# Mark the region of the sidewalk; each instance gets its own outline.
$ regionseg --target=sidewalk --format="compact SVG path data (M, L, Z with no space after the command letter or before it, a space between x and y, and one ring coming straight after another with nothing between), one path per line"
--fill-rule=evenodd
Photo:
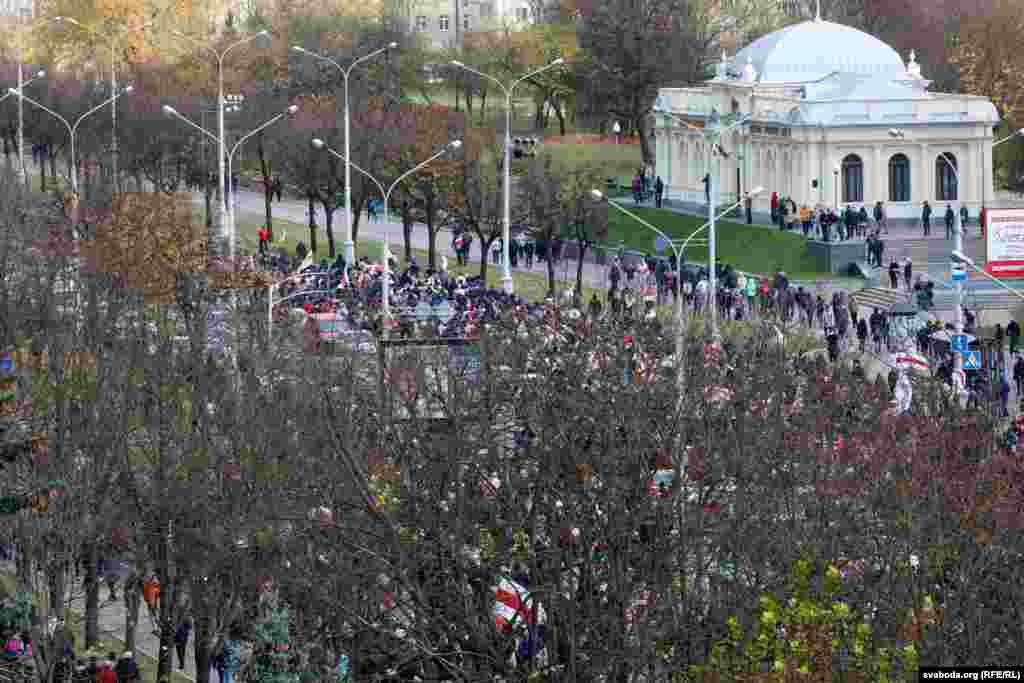
M119 656L124 650L124 640L127 612L120 584L118 588L118 600L112 602L107 600L108 590L105 584L100 586L99 629L99 637L101 641L116 641L119 646L114 650ZM136 634L135 653L136 658L143 656L153 659L155 668L159 653L159 640L155 632L155 626L144 603L140 610ZM73 587L70 608L81 620L81 628L84 629L85 607L85 595L79 580ZM177 670L177 659L175 653L175 672L192 681L196 680L193 640L190 639L184 670ZM0 572L12 577L17 573L14 561L1 561ZM211 680L217 680L215 671L211 676ZM77 635L84 638L84 632ZM82 653L76 653L80 658Z

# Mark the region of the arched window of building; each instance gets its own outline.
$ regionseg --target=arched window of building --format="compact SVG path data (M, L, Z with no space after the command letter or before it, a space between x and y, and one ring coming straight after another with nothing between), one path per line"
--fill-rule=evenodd
M863 202L863 163L860 157L854 154L845 157L842 161L841 167L842 177L842 201L845 203L856 202Z
M958 170L956 157L950 153L943 153L936 157L935 165L936 181L936 197L938 201L957 201L958 187L956 171Z
M889 201L896 202L906 202L910 201L910 163L908 157L903 154L896 154L889 159Z

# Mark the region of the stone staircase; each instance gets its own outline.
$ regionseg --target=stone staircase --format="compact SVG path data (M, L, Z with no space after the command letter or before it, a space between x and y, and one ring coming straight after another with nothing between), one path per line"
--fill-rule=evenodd
M897 304L908 302L908 296L905 290L897 290L881 287L866 287L851 294L851 299L859 306L869 308L878 308L882 310L888 310Z

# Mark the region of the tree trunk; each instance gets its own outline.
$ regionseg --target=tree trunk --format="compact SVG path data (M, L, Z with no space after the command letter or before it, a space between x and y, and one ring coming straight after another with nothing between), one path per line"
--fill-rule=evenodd
M582 303L583 279L583 268L585 253L587 248L585 240L577 240L578 249L576 277L576 285L575 296L579 298L578 300Z
M89 543L86 552L85 588L86 592L85 613L85 639L86 649L92 649L97 647L99 639L99 605L100 583L98 572L98 547L93 543Z
M213 220L212 216L214 189L213 183L210 183L208 176L204 182L204 197L205 209L206 225L208 236L212 236Z
M334 208L331 204L331 198L323 198L321 202L324 208L325 218L325 228L328 244L329 258L334 259L336 254L335 243L333 232L333 218Z
M308 204L308 208L307 206L309 225L310 239L310 253L315 255L317 250L317 244L316 240L317 228L315 220L315 196L311 194L307 196Z
M269 241L273 241L272 209L271 204L273 194L272 185L272 167L270 163L266 158L263 144L264 138L261 132L257 137L257 149L264 189L265 209L265 219L266 225L269 235Z
M485 126L486 107L488 91L487 88L483 88L481 92L480 119L480 126Z
M647 121L646 116L639 116L636 121L637 131L639 137L643 162L645 166L654 164L654 155L647 132Z
M194 616L193 622L194 634L193 648L196 667L196 683L208 683L215 639L211 627L209 618L205 609L201 608Z
M497 238L493 236L488 240L483 233L475 230L478 237L482 252L482 256L480 262L480 269L479 274L482 281L486 284L486 279L488 267L488 257L491 247Z
M140 608L142 600L142 594L141 577L133 571L126 579L122 588L126 609L125 634L125 649L134 652L136 648L136 633L139 620Z
M552 251L553 242L548 242L545 257L547 265L548 283L548 297L555 297L555 264Z
M433 224L432 220L427 223L428 241L428 268L436 271L436 241L437 229Z
M56 156L55 151L52 145L49 145L48 148L49 153L50 169L50 176L55 180L57 179L56 164Z
M46 192L46 168L45 159L41 160L39 165L40 175L40 191L44 193Z
M404 247L405 263L411 262L412 252L412 246L411 242L413 225L407 202L403 206L401 219L402 219Z
M553 104L553 108L559 123L560 136L566 136L566 123L564 114L562 110L559 98L555 98Z

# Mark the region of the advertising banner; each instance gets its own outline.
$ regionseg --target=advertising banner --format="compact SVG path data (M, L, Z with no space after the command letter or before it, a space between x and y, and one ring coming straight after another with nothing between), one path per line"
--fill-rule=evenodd
M1001 278L1024 278L1024 209L989 209L987 213L988 227L986 234L986 247L987 263L984 269L993 276Z

